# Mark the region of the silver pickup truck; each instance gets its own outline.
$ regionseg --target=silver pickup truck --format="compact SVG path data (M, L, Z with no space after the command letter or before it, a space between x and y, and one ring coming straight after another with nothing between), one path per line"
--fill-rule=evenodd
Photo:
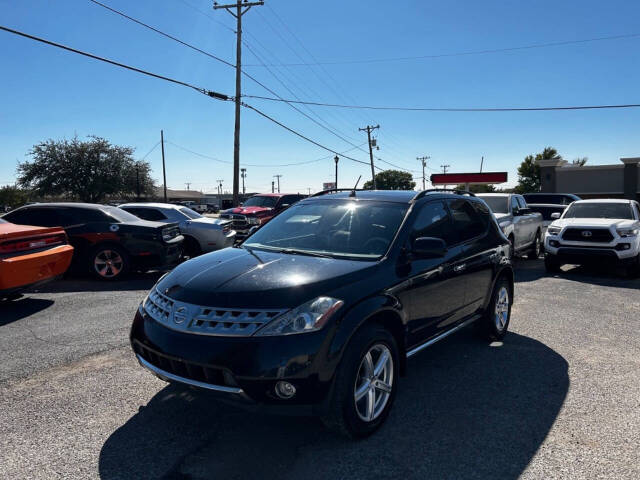
M523 196L518 194L504 193L496 193L492 194L478 194L477 196L485 201L493 212L500 227L511 243L513 254L527 254L528 259L537 259L542 251L543 219L542 215L529 209Z

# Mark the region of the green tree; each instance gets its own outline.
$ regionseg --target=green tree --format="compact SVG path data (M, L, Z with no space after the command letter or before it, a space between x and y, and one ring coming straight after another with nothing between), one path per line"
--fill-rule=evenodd
M11 186L7 185L7 186L0 187L0 207L5 206L15 208L27 202L29 197L29 193L15 186Z
M521 193L539 192L541 185L541 178L540 167L537 162L544 159L563 159L553 147L546 147L543 151L535 155L528 155L520 165L517 171L518 175L518 184L514 190L517 193Z
M473 184L469 186L469 190L473 193L491 193L496 192L496 188L490 184ZM455 187L456 189L461 190L466 190L465 185L461 184Z
M572 164L578 166L583 166L587 163L588 159L588 157L580 157L573 160L572 159Z
M75 137L70 141L66 140L56 141L50 139L35 145L29 153L33 160L18 164L18 184L22 187L31 189L35 194L42 197L59 196L66 198L88 202L101 202L108 196L132 197L137 195L144 196L153 194L153 181L150 176L150 167L148 163L133 160L133 148L113 145L105 139L91 135L87 141L82 141Z
M397 170L385 170L375 174L376 184L376 188L379 190L413 190L416 185L410 173ZM373 185L372 181L366 181L363 186L364 189L373 189Z

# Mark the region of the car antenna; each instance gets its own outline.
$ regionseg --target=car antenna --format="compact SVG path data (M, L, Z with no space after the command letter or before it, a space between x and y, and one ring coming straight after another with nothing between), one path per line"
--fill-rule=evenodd
M351 197L355 197L356 195L356 190L359 182L361 178L361 175L360 175L354 186L354 187L349 196Z

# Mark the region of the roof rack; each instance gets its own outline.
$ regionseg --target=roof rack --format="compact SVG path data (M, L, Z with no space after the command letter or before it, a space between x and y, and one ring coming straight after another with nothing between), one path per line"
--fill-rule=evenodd
M415 201L425 196L426 194L431 193L441 192L452 193L460 195L466 195L474 197L477 196L472 192L467 190L459 189L434 188L433 189L429 189L421 191L411 200Z
M342 188L331 188L333 189L328 189L318 192L317 192L310 196L313 197L325 195L329 193L336 192L350 191L348 192L356 191L372 191L368 189L364 189Z

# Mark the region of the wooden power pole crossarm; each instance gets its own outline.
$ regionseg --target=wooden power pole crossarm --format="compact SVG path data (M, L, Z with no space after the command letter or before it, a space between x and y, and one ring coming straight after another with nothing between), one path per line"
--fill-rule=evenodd
M422 166L422 189L425 190L426 188L426 180L425 173L426 161L431 158L428 156L424 156L422 157L417 157L417 160L421 162Z
M213 9L225 9L236 18L237 25L236 30L237 41L236 50L236 77L235 100L235 116L234 139L234 156L233 189L233 206L239 205L239 186L240 174L239 170L240 160L240 123L241 101L241 84L242 72L241 68L242 64L241 60L242 32L242 16L254 6L264 5L264 1L248 2L243 2L239 0L235 3L231 4L220 5L215 1Z
M379 125L373 126L369 126L369 125L363 128L359 128L359 131L366 131L368 136L368 140L370 157L370 161L372 177L373 190L377 190L375 175L375 169L373 157L373 152L372 147L373 147L371 139L371 132L376 129L380 129Z

